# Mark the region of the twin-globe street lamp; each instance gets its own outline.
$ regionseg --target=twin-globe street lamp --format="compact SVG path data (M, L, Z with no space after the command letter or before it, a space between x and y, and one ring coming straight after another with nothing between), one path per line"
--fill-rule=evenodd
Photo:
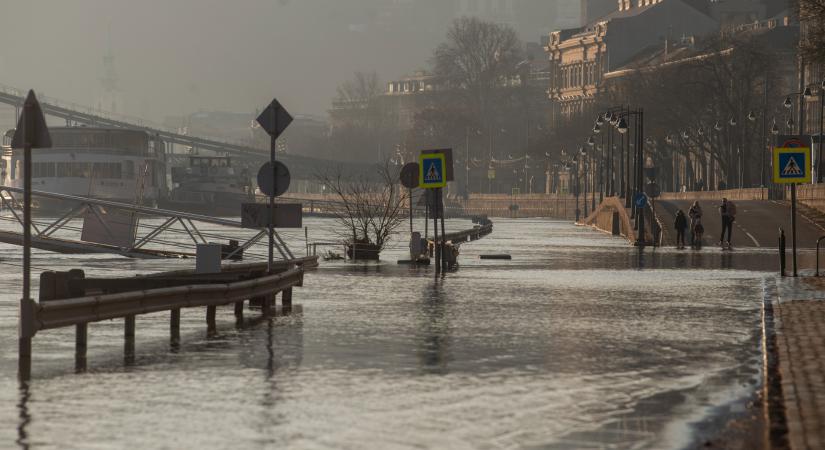
M817 183L821 183L823 179L822 148L823 134L823 122L825 110L825 87L825 79L820 83L818 95L820 100L819 131L819 137L817 143L818 152L817 153L817 178L816 176ZM792 97L796 96L800 97L800 117L802 117L802 98L809 99L814 96L812 86L808 86L801 92L791 93L786 96L783 105L788 111L789 117L787 121L788 132L793 135L794 129L794 123L791 114L794 103ZM797 133L802 134L804 130L804 124L800 122Z

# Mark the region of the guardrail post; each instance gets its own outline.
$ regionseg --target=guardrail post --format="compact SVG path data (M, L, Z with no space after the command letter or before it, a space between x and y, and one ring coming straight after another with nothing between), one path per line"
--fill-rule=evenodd
M86 366L87 349L88 327L88 323L76 324L76 353L75 357L76 361L76 370L79 371L85 370Z
M174 344L179 343L180 339L180 309L176 308L171 310L170 321L170 342Z
M262 315L265 317L269 317L271 313L271 309L272 299L273 295L267 295L263 297L262 298L262 306L261 304L262 311Z
M207 306L206 320L208 329L208 331L216 331L216 306L212 305Z
M134 357L135 349L135 315L130 315L125 317L124 332L124 352L127 362L131 362Z
M282 310L285 315L290 313L292 308L292 289L291 287L282 291Z
M780 268L780 273L782 277L786 277L786 254L785 250L786 244L786 239L784 231L781 227L779 230L779 246Z
M818 277L820 276L819 273L820 249L820 247L821 241L825 239L825 236L822 236L817 239L816 246L816 269L815 276Z
M239 301L234 303L234 313L237 319L242 319L243 317L244 301Z

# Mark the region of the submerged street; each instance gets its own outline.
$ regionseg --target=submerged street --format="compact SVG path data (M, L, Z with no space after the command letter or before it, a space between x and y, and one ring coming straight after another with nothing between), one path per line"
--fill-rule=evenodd
M762 382L761 313L764 279L777 269L774 250L723 252L711 247L698 252L648 248L641 254L622 239L565 222L536 219L495 219L493 234L462 247L458 270L435 279L431 268L412 268L395 264L408 253L400 238L378 263L322 262L319 270L307 272L305 286L295 292L295 302L304 306L304 314L235 326L231 308L218 308L218 335L207 336L201 310L182 311L180 346L169 346L167 314L139 316L135 361L124 363L121 321L106 321L89 326L88 373L73 373L73 329L43 331L34 342L34 377L27 389L20 389L15 378L19 247L0 247L2 299L0 306L0 422L17 426L0 427L0 446L82 448L91 441L99 448L173 448L184 439L187 447L234 448L362 448L366 441L374 448L680 448L696 446L728 420L744 415ZM90 275L111 276L185 268L194 263L186 260L137 261L114 257L62 256L35 251L32 266L63 270L83 266ZM331 229L331 219L304 220L318 240ZM510 253L512 261L479 261L478 254ZM303 235L286 234L293 249L301 248ZM467 220L450 220L447 229L466 229Z

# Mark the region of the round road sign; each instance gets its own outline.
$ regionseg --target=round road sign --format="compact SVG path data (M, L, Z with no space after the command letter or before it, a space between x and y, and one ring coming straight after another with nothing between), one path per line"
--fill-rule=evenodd
M649 183L645 185L645 192L649 198L655 198L659 197L661 193L660 188L657 183Z
M400 174L400 178L401 184L405 187L409 189L417 188L419 185L419 166L417 162L411 162L404 165L401 170Z
M260 191L269 196L279 196L285 193L289 187L291 178L288 168L281 161L274 161L275 170L273 170L272 162L268 162L261 166L257 175L257 180Z

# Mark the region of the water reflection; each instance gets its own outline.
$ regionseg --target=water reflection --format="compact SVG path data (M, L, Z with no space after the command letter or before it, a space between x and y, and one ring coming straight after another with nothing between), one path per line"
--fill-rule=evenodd
M422 370L426 373L442 374L448 371L447 365L450 359L450 343L451 339L450 332L451 327L447 312L449 301L445 296L444 289L445 279L437 279L426 287L422 293L421 306L419 314L419 344L418 355Z
M17 404L18 414L19 419L17 429L17 438L15 442L20 448L28 450L29 446L29 438L27 428L32 419L30 414L28 405L31 394L30 391L30 387L28 382L22 381L19 386L18 393L19 400Z

